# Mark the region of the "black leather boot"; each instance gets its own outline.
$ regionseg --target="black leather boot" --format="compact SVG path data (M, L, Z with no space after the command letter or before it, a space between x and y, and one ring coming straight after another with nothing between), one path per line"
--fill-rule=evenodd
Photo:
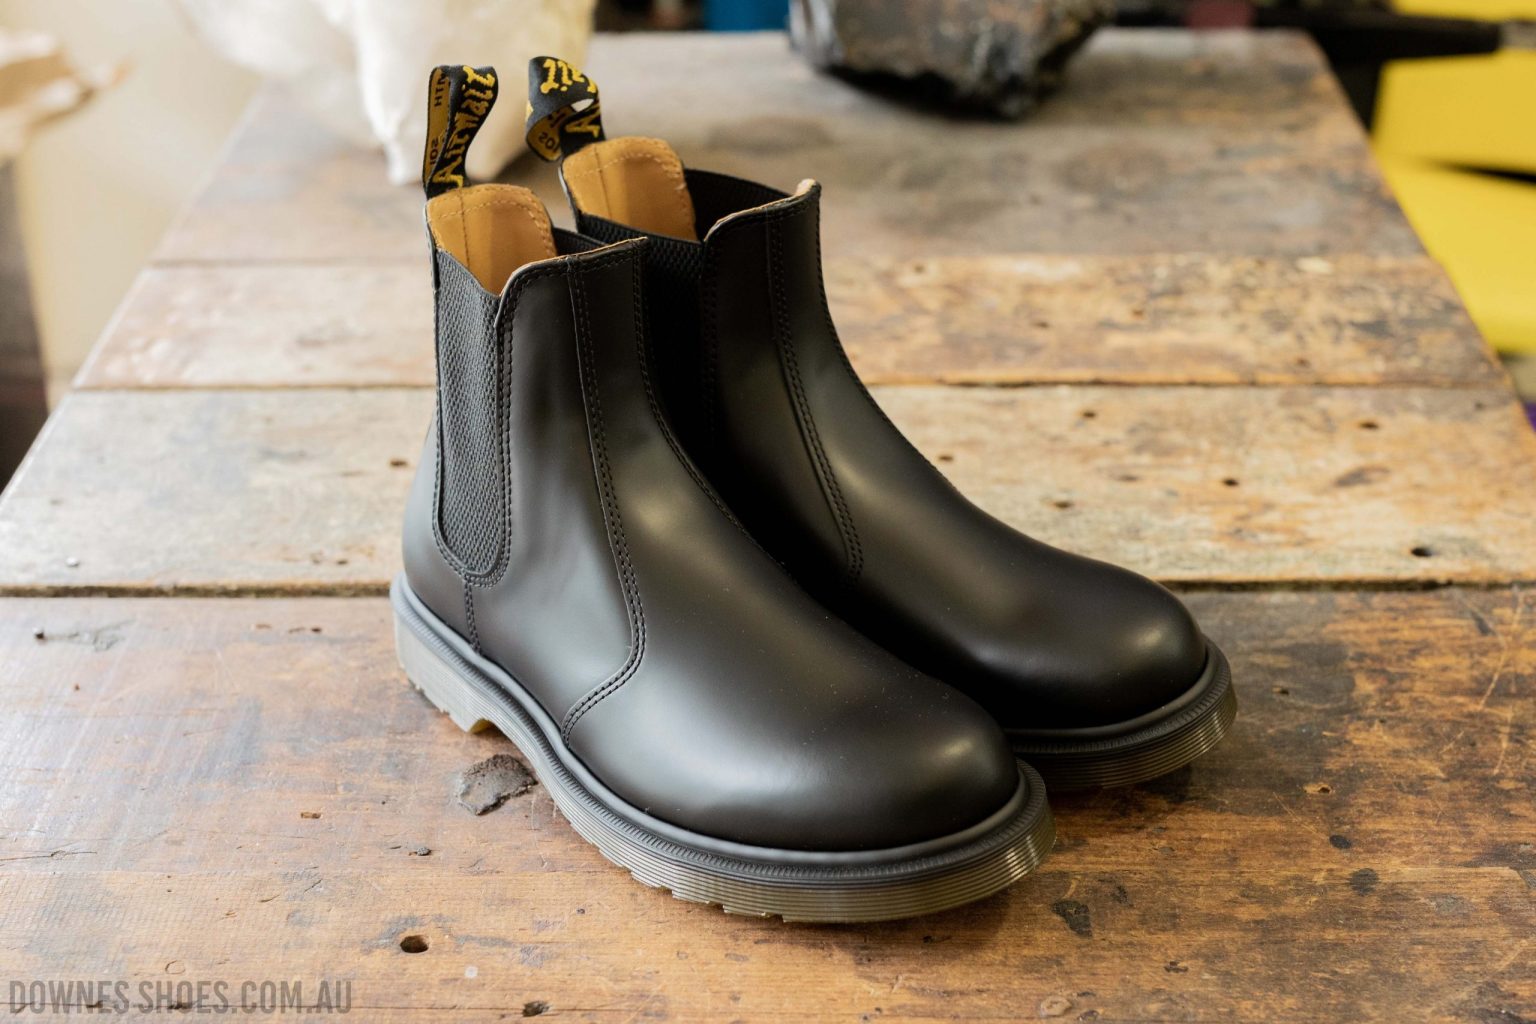
M996 725L975 702L893 657L810 599L742 529L679 448L652 387L641 302L644 241L606 245L554 229L534 194L512 185L463 186L464 113L483 118L495 78L490 69L441 68L433 76L435 131L425 173L436 299L437 409L405 514L403 575L392 587L399 657L410 679L464 730L494 724L517 744L573 828L642 882L734 912L809 920L876 920L938 910L992 894L1033 869L1054 838L1039 777L1017 765Z
M965 691L988 708L1005 729L1017 754L1039 769L1053 789L1123 784L1154 777L1186 764L1219 742L1236 715L1227 662L1172 593L1133 572L1049 547L1008 527L969 502L900 435L862 385L843 352L829 315L821 275L818 220L821 189L807 180L791 194L727 176L685 168L665 142L643 138L601 139L596 112L587 111L585 133L563 138L549 129L563 117L555 98L535 96L530 141L537 152L553 157L541 139L557 138L562 178L582 232L610 242L645 237L650 330L660 351L661 389L685 447L756 538L829 608L909 663Z

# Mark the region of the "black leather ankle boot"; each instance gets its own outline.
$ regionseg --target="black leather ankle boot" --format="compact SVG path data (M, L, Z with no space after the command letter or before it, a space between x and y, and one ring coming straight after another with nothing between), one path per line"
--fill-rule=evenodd
M560 136L559 97L535 96L529 140L543 156L562 158L561 175L582 232L611 242L645 237L649 324L658 349L662 392L685 447L756 538L830 609L912 665L961 689L987 707L1008 733L1016 753L1040 770L1052 788L1116 785L1147 779L1180 767L1218 743L1235 717L1236 705L1226 661L1171 592L1127 570L1061 551L1019 533L972 505L886 419L849 364L829 316L821 275L818 220L821 190L808 180L790 194L732 177L685 168L664 141L641 138L602 139L596 111L588 110L582 134Z
M810 920L876 920L938 910L992 894L1032 870L1054 837L1039 777L1017 765L995 723L972 700L901 662L813 602L748 536L679 448L653 388L641 302L644 241L606 245L554 230L533 193L511 185L463 186L464 114L483 118L495 78L490 69L442 68L433 74L434 130L425 173L436 299L437 409L405 514L403 576L392 587L399 657L411 680L463 729L494 724L516 743L573 828L639 880L733 912Z

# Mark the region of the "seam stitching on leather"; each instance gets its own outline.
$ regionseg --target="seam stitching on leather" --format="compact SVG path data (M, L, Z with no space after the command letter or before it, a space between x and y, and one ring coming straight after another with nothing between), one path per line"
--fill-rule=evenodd
M719 362L718 301L718 269L709 246L705 246L701 262L701 312L700 337L704 363L702 370L703 420L711 460L717 460L720 446L718 400Z
M854 381L859 392L875 412L895 433L899 440L938 476L949 487L959 493L958 489L902 432L874 397L853 366L837 332L826 296L824 273L821 272L822 258L820 224L820 205L819 198L813 209L816 220L816 253L819 285L824 319L845 370ZM753 215L731 223L720 230L719 238L753 224L769 225L802 213L799 208Z
M441 536L441 507L444 439L443 434L443 379L441 345L441 274L437 264L439 251L434 244L432 250L434 281L434 370L436 381L435 394L434 465L431 527L434 543L440 555L462 580L463 576L457 559L451 556Z
M786 217L776 216L764 221L771 263L769 285L773 307L773 329L781 364L787 376L803 441L810 450L818 470L818 479L825 499L831 508L845 548L848 582L856 582L862 572L862 550L849 508L845 502L819 437L805 392L792 340L789 334L787 299L784 293L782 239L778 223Z
M663 411L651 378L649 364L650 360L649 339L645 328L643 299L642 262L635 259L632 272L635 301L635 329L641 380L653 418L674 455L698 488L726 518L741 531L746 532L745 528L685 453L677 439Z
M474 589L469 581L465 580L463 584L465 608L465 618L471 644L477 654L484 654L479 637L475 620L474 605Z
M603 190L603 201L607 210L602 216L611 217L612 205L609 201L606 177L602 172L625 163L640 161L655 163L663 172L665 177L675 183L676 189L673 197L675 210L691 224L694 214L691 201L687 198L686 181L682 173L668 164L660 155L654 152L637 151L624 153L606 161L597 161L594 166L565 178L568 183L596 175Z
M634 568L625 539L608 453L593 358L589 313L582 279L593 269L606 266L606 262L573 269L569 276L580 363L579 369L610 550L617 563L633 641L628 657L619 670L584 696L567 712L561 731L563 740L568 744L572 730L585 714L632 677L643 658L646 642L646 625Z
M467 202L463 197L463 188L454 191L458 198L458 209L445 208L437 215L445 221L459 220L464 255L462 264L467 270L472 260L470 253L467 226L470 212L494 208L516 208L533 228L547 233L552 231L552 225L542 207L530 205L539 202L535 199L527 200L504 196L479 199ZM552 241L544 249L543 259L555 258L557 251ZM471 275L479 282L479 275L470 269Z
M831 313L826 291L822 252L818 202L815 210L816 222L816 245L817 277L824 320L843 368L853 382L858 392L894 433L903 445L936 473L949 487L954 488L948 477L933 464L906 436L895 424L884 409L873 396L853 365L841 340Z
M460 232L464 255L463 262L465 269L469 270L469 265L472 260L470 255L468 233L468 218L465 208L464 189L455 189L454 194L457 200L457 210L459 217ZM469 272L473 275L473 270Z

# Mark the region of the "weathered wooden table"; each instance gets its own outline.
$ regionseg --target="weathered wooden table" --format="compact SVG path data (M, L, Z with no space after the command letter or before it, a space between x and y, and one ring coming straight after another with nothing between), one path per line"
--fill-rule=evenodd
M788 184L810 174L824 181L831 299L857 363L899 425L979 502L1040 537L1140 568L1180 589L1232 660L1243 707L1234 735L1211 757L1154 785L1056 800L1061 843L1041 872L1001 897L937 917L871 927L805 927L731 918L640 887L575 837L537 787L482 818L455 805L457 773L510 744L495 734L462 735L405 684L394 663L384 590L397 565L398 516L431 401L429 287L416 190L385 187L378 157L343 146L274 94L259 100L214 177L166 239L0 507L0 980L256 981L350 981L353 1014L370 1021L519 1018L739 1020L1526 1021L1536 1016L1536 653L1524 586L1536 577L1536 441L1445 279L1409 232L1318 54L1299 36L1104 32L1081 57L1064 92L1028 124L946 123L811 75L773 37L599 39L591 59L612 131L667 136L689 162ZM524 163L512 172L561 207L549 169Z

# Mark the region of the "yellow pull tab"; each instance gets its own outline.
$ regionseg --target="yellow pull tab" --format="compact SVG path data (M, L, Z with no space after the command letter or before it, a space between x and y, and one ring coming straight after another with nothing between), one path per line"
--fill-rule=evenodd
M568 62L552 57L535 57L529 63L529 85L526 130L526 141L532 151L546 161L554 162L604 138L597 84Z
M465 185L464 161L469 147L495 102L498 91L498 81L493 67L476 68L465 65L441 65L430 73L427 135L424 150L422 180L427 199Z

